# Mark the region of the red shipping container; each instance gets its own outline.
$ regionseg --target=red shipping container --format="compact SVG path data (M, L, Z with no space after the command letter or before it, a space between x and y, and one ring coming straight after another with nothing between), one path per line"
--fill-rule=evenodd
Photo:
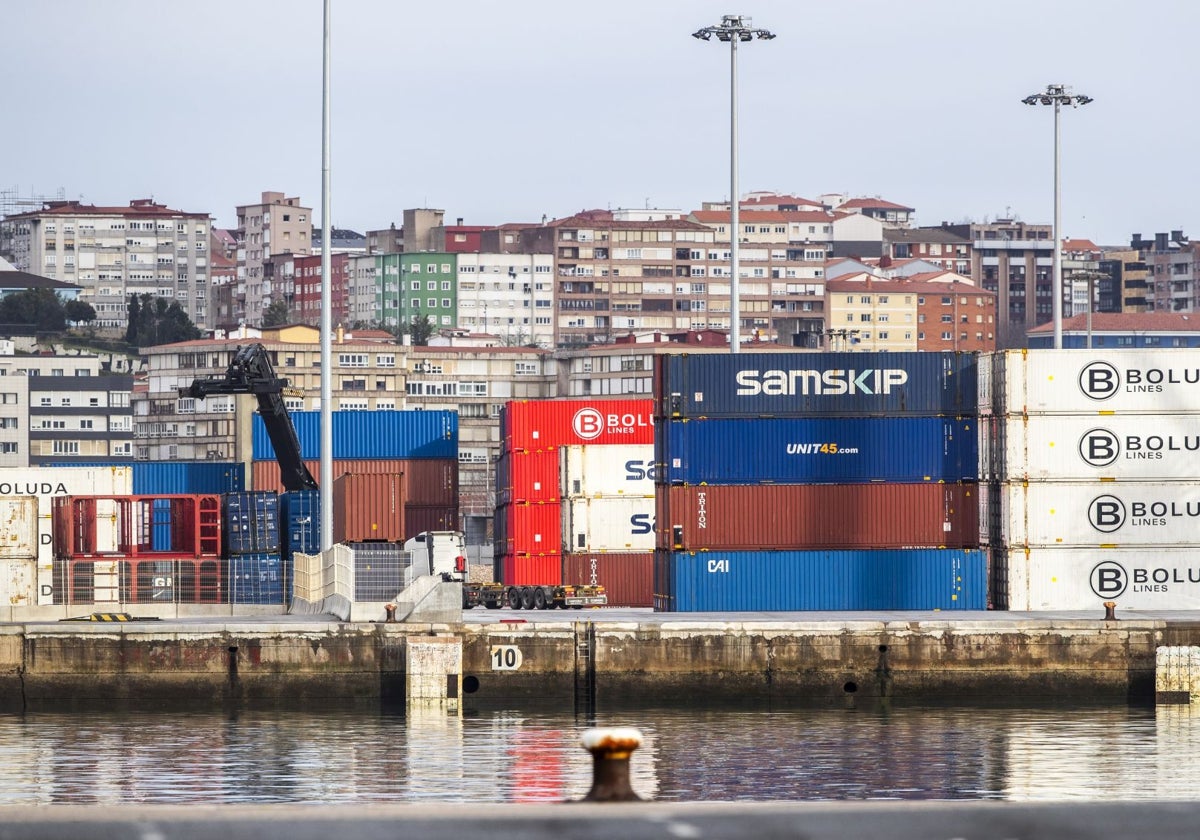
M561 504L555 503L525 503L503 505L497 509L496 518L504 517L503 531L506 542L500 547L502 553L514 555L553 555L557 557L561 552Z
M406 476L406 488L409 505L426 505L458 508L458 461L443 459L338 459L333 462L335 478L346 473L363 474L402 474ZM282 491L279 464L275 461L256 461L252 463L251 478L252 490ZM306 460L305 465L320 484L320 460Z
M453 507L430 505L414 505L410 504L405 506L405 523L406 539L414 537L421 532L432 531L459 531L459 512L457 507Z
M558 555L548 556L515 556L508 554L501 558L501 583L508 585L561 585L561 559Z
M548 502L560 501L560 479L559 475L560 449L541 449L537 450L518 450L502 453L497 463L497 504Z
M650 552L635 553L591 553L565 554L562 559L562 584L601 585L605 587L608 605L626 607L653 607L653 588L654 554Z
M403 541L405 536L404 476L395 474L347 473L338 477L334 483L333 542L390 541Z
M520 449L543 449L566 445L589 444L652 444L654 440L652 399L588 399L584 400L523 400L506 402L503 448L509 451Z
M973 548L979 546L978 517L978 488L976 484L903 484L879 483L850 485L715 485L659 487L656 499L658 548L690 551L721 550L919 548Z

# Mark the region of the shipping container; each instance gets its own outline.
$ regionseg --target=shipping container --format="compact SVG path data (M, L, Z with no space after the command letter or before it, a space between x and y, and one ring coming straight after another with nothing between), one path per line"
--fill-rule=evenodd
M655 547L654 519L655 513L655 497L609 497L587 497L567 499L562 503L563 523L563 550L578 552L651 552Z
M561 556L557 554L533 556L516 556L506 553L500 560L501 576L499 582L509 586L523 585L539 585L548 586L561 584Z
M0 606L15 607L27 607L38 604L37 591L38 570L36 559L0 559Z
M240 554L229 558L229 568L228 583L231 602L235 604L254 605L274 605L285 606L291 598L285 591L284 562L278 553L265 552Z
M660 418L742 418L747 417L944 415L970 417L976 414L977 386L977 357L974 353L878 352L821 352L771 353L706 355L687 354L656 356L654 414Z
M975 419L938 417L852 418L771 418L663 420L658 428L663 467L661 481L673 484L805 484L814 483L845 484L876 481L911 483L930 481L957 482L978 480L978 432Z
M602 585L605 589L608 607L653 607L653 584L654 552L612 553L565 553L562 558L562 583L569 585Z
M1039 546L1184 546L1197 543L1197 529L1200 525L1200 482L1128 483L1095 481L1091 482L1066 482L1002 483L989 488L989 515L996 517L987 536L992 543L1012 547Z
M1010 414L1089 414L1114 413L1167 414L1200 413L1200 349L1178 349L1074 350L1059 349L1003 351L982 356L980 365L991 366L990 375L982 378L979 399L981 413Z
M56 557L91 558L112 555L133 558L148 555L165 555L179 558L216 557L222 554L221 497L216 495L196 494L165 496L56 496L52 502L54 548ZM155 526L157 517L163 517L169 530L165 540L158 537Z
M1200 478L1200 413L1191 414L1133 415L1019 415L982 417L986 477L990 480L1009 481L1060 481L1104 479L1123 481L1155 481Z
M497 543L496 553L518 555L560 555L562 551L561 536L561 503L519 503L504 505L497 508L496 517L504 520L504 543Z
M993 598L997 608L1018 611L1085 610L1097 619L1105 615L1104 601L1116 602L1118 619L1122 610L1200 610L1200 563L1195 545L1185 547L1129 548L1069 548L1059 547L999 550L993 551Z
M36 561L39 551L39 498L33 494L24 496L0 496L0 560Z
M557 502L560 497L560 481L559 476L560 454L557 449L503 451L497 460L496 480L497 484L496 504L546 502Z
M187 494L218 494L243 492L245 488L245 467L242 463L222 462L199 462L177 461L155 462L139 461L132 465L132 493L136 495L151 496Z
M656 475L654 444L621 445L596 445L562 446L560 472L563 497L654 496Z
M409 506L423 506L458 507L458 460L422 459L405 460L335 460L333 464L335 477L348 473L361 474L404 474ZM283 491L278 463L274 461L255 461L252 468L252 490L262 490ZM320 483L320 466L318 460L304 461L312 476Z
M432 531L455 531L460 530L460 518L458 508L454 506L434 505L416 505L410 504L405 506L405 540L410 539L423 532Z
M655 592L655 610L668 612L858 610L981 610L986 608L986 553L980 550L914 549L880 551L656 552L655 585L666 584Z
M335 479L333 487L333 543L368 541L403 541L405 537L405 476L396 474L346 473Z
M254 491L256 492L225 494L223 498L223 532L227 554L265 554L281 552L279 495L270 491Z
M421 459L458 459L458 415L456 411L441 410L415 411L336 411L332 412L333 457L338 460ZM306 459L320 459L320 412L316 410L289 412L301 447L301 456ZM261 417L256 413L253 418L252 455L254 461L276 460L276 454Z
M870 548L971 548L979 546L979 520L977 484L928 484L784 485L725 485L660 487L656 502L657 547L674 551Z
M639 444L653 444L652 402L647 399L566 399L509 401L502 409L503 449L542 449L566 445Z
M282 536L282 554L286 560L294 553L317 554L321 552L320 527L321 523L319 490L306 490L286 492L279 495Z

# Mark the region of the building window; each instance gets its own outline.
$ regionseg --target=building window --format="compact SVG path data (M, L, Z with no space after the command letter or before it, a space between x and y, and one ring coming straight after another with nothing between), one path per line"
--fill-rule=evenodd
M379 354L377 357L377 367L395 367L395 354Z
M339 365L345 367L368 367L368 354L364 353L345 353L339 355Z
M14 454L18 453L18 444L15 442L0 442L0 454Z
M79 455L79 441L59 441L57 440L53 442L53 454L58 455Z
M524 375L538 375L537 364L519 361L514 363L514 374L519 376Z

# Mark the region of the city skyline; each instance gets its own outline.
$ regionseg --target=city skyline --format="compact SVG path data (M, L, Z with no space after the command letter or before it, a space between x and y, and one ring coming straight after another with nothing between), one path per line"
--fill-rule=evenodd
M1192 4L1162 0L1144 5L1146 23L1170 20L1171 27L1137 28L1117 2L1009 3L1001 9L937 0L908 7L870 0L849 9L770 2L737 8L716 2L610 3L602 15L539 1L515 7L446 3L407 20L395 3L332 1L332 206L335 225L364 232L398 222L404 207L438 207L472 225L562 218L586 208L654 207L687 211L728 198L729 61L727 51L692 40L691 33L729 13L747 15L779 38L739 50L741 192L770 191L812 198L824 193L875 196L916 208L918 225L1011 217L1048 224L1052 214L1052 116L1019 100L1059 82L1096 100L1062 115L1063 235L1112 246L1127 243L1132 234L1194 228L1186 194L1197 163L1187 147L1187 118L1147 111L1157 89L1187 75L1189 23L1200 19ZM25 81L9 90L9 110L25 128L0 138L0 188L116 206L147 197L186 212L209 212L220 227L235 227L234 209L266 190L281 190L318 209L320 204L321 4L266 2L243 4L213 0L197 18L181 16L174 6L146 8L121 0L100 6L69 0L18 7L6 13L13 57ZM1143 45L1153 32L1152 62Z

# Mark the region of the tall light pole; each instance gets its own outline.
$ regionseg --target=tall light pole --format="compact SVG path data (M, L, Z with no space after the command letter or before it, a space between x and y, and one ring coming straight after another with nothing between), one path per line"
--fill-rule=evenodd
M1062 349L1062 286L1060 233L1061 213L1060 182L1060 140L1059 115L1062 104L1076 107L1093 102L1092 98L1085 95L1070 93L1070 89L1062 84L1052 84L1047 86L1045 92L1028 96L1021 101L1027 105L1052 105L1054 109L1054 214L1052 235L1053 239L1053 291L1052 306L1054 330L1054 349Z
M333 487L332 380L332 339L331 240L332 235L330 182L331 140L331 0L324 0L323 7L322 164L322 186L321 193L323 237L322 236L320 343L321 372L320 389L320 476L319 489L320 511L320 539L322 553L332 549L334 495Z
M705 27L693 33L693 37L707 42L715 35L720 41L729 43L731 50L731 85L730 148L731 256L730 260L731 276L730 294L731 322L730 340L732 353L740 353L740 326L738 244L739 223L738 152L737 94L737 46L739 42L748 42L754 39L769 40L777 37L768 30L752 28L751 18L738 15L724 15L720 25Z

